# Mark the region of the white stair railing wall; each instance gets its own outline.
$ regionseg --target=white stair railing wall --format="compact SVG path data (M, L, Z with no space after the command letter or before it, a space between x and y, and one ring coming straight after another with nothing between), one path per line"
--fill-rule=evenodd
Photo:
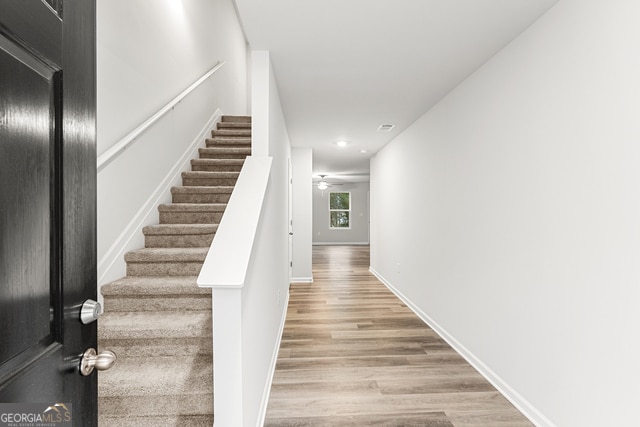
M288 244L288 163L292 153L268 51L252 52L252 156L247 158L198 279L198 286L212 288L213 308L214 395L214 414L216 425L232 427L263 426L270 389L286 314L289 293Z

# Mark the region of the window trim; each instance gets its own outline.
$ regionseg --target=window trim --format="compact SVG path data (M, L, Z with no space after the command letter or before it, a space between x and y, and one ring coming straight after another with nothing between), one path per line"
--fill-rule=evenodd
M329 230L351 230L351 217L352 219L351 213L352 199L350 191L330 191L328 199L329 223ZM344 193L348 194L349 204L349 209L331 209L331 195L332 193L340 194ZM331 216L332 212L347 212L348 214L349 223L348 227L333 227L331 221Z

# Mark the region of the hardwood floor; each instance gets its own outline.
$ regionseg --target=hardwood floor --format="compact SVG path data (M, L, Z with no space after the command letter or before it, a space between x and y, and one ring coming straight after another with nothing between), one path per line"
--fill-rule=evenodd
M369 272L369 248L364 246L315 246L313 250L314 284L292 284L289 306L264 426L427 426L432 427L529 426L533 425L463 359Z

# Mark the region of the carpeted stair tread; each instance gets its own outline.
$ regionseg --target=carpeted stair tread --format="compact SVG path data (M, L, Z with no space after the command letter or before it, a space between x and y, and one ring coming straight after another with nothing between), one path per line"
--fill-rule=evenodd
M191 165L192 171L217 171L240 172L244 164L244 159L191 159Z
M159 224L157 225L144 226L143 231L144 235L177 235L190 234L194 235L201 234L209 234L217 232L218 224Z
M243 159L250 155L251 155L251 147L206 147L199 149L199 154L200 158L206 158L229 159Z
M104 297L109 297L135 295L140 297L147 296L164 296L187 295L211 295L211 289L198 287L196 282L197 276L146 277L145 277L127 276L103 286L101 290Z
M205 143L207 147L228 146L232 147L237 146L251 146L252 141L251 137L227 137L217 136L215 137L206 139Z
M251 137L252 133L251 128L238 128L234 129L232 128L230 129L217 129L211 131L211 136L215 138L215 137L220 136L227 137L232 136L247 137Z
M123 360L133 358L145 358L184 356L206 355L213 356L212 336L206 337L192 337L170 338L163 337L159 338L139 340L126 338L120 339L100 339L99 344L100 348L110 349L116 354L119 360Z
M225 122L220 122L216 125L218 129L251 129L251 124L249 123L226 122Z
M212 327L212 316L210 311L169 312L165 311L159 312L154 311L148 312L109 312L100 317L99 330L101 343L108 340L127 339L140 339L143 346L145 339L168 338L186 338L211 337Z
M163 212L223 212L228 204L224 203L204 203L200 204L194 203L173 203L171 204L162 204L158 206L158 211Z
M130 415L124 418L99 415L98 425L102 427L169 427L167 426L176 427L180 426L197 427L212 427L214 419L212 414L206 415L190 415L168 416L138 416Z
M146 263L179 262L204 262L209 249L210 248L144 248L138 250L132 251L125 254L125 261L129 263L142 262Z
M172 194L187 193L212 194L230 194L233 192L234 186L178 186L171 189Z
M237 179L240 173L239 172L219 171L192 171L188 172L182 172L182 178L206 178L210 177L219 178L233 178Z
M221 118L221 122L224 123L232 122L235 123L246 123L251 124L252 120L252 116L236 115L223 115Z

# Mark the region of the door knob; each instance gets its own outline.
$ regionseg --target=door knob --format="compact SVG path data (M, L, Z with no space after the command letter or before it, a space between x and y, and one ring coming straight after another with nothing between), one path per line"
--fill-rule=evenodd
M111 368L115 364L116 356L112 351L105 350L98 355L94 348L89 348L84 353L80 362L80 371L81 375L86 376L90 375L95 369L100 370L106 370Z

